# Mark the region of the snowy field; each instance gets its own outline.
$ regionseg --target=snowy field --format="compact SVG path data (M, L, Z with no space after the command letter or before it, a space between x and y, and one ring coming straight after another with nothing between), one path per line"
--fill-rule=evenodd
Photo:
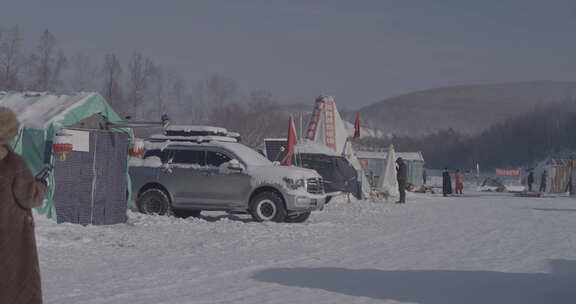
M323 211L314 213L308 222L301 224L254 223L246 216L231 216L214 213L199 219L181 219L131 213L128 224L105 226L58 225L37 215L37 232L45 303L107 303L426 303L430 304L451 303L576 303L576 198L518 198L503 194L472 193L464 197L444 197L425 195L409 195L407 204L335 201Z

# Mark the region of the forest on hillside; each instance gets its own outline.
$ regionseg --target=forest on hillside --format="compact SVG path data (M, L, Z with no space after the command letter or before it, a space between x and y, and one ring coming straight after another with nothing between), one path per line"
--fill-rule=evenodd
M466 136L453 129L439 131L429 136L417 138L403 137L381 138L365 138L358 141L358 145L369 148L386 147L393 143L397 151L422 151L428 168L454 168L470 169L474 168L478 162L483 170L490 170L496 168L516 168L521 167L528 168L549 157L572 157L572 151L576 151L576 100L568 100L562 103L538 107L528 113L495 125L476 136Z

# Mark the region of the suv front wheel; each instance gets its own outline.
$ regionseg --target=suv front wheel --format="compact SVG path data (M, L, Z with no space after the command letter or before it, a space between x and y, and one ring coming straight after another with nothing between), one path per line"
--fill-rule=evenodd
M258 222L270 221L279 222L284 222L286 218L287 213L282 199L279 195L273 192L262 192L253 198L250 203L250 212L254 220Z

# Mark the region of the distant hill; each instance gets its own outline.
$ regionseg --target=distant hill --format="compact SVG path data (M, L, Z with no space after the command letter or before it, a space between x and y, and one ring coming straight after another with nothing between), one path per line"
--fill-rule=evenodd
M425 135L439 130L452 128L468 134L477 134L495 124L531 111L537 106L542 106L557 103L576 98L576 82L540 81L527 82L458 86L426 90L393 97L362 108L363 125L370 128L380 130L387 134L393 134L413 136Z

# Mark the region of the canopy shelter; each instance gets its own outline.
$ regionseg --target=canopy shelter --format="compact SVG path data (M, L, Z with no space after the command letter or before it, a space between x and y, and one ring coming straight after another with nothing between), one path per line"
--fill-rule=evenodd
M574 195L574 191L573 184L576 179L576 160L570 159L561 159L553 158L548 160L543 168L546 172L545 192L558 193L570 192L571 195ZM542 181L542 174L540 174L535 176L535 178L541 185Z
M72 129L75 134L80 134L81 142L84 137L85 141L80 148L84 162L92 160L88 151L93 151L96 156L95 138L92 131L98 130L102 133L107 132L119 132L130 135L131 131L127 129L116 129L108 130L108 123L121 122L120 117L104 99L97 93L85 92L68 95L63 95L48 93L38 93L34 92L18 93L0 92L0 106L8 107L15 112L21 123L21 127L17 136L11 144L14 151L22 156L28 164L34 174L38 173L48 164L54 164L55 160L51 153L53 139L57 133L64 129ZM43 206L39 208L39 212L45 214L48 218L55 219L57 214L55 206L55 190L59 182L62 189L64 181L60 182L52 173L49 177L49 186L47 196ZM128 172L126 167L124 181L129 184ZM124 135L123 139L129 137ZM73 177L71 183L75 182Z
M395 162L398 157L402 157L407 167L407 182L412 185L418 187L424 184L424 159L421 152L396 152L391 144L387 151L358 151L357 156L363 166L368 179L370 180L373 188L379 191L386 191L390 189L388 192L392 194L397 193L397 188Z

